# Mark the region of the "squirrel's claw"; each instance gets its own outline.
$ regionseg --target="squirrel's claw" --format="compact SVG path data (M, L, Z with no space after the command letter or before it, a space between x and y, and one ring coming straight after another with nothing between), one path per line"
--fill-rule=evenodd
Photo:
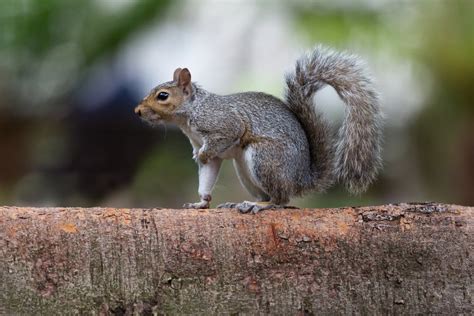
M210 202L208 201L202 200L202 201L194 203L187 203L183 205L183 208L192 209L208 209L210 205Z
M236 207L237 203L230 202L226 202L226 203L219 204L216 208L227 208L231 209Z
M253 202L245 201L241 203L235 203L229 202L218 205L217 208L228 208L237 209L239 212L244 214L248 213L255 214L261 211L269 209L285 208L284 206L276 205L266 202Z

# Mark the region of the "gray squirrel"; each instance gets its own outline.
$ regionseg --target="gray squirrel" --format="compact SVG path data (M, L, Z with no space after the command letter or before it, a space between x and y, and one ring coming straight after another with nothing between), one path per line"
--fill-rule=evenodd
M351 193L362 193L373 182L381 165L382 115L379 106L378 96L359 59L355 56L345 53L336 52L318 45L311 53L298 58L294 71L286 75L286 93L283 101L273 96L259 92L248 92L225 95L219 95L206 91L192 81L190 72L187 68L174 70L173 80L156 86L135 109L135 113L152 125L162 122L170 122L178 125L191 142L193 149L193 157L199 166L199 202L184 204L185 208L209 208L213 189L223 159L232 159L241 183L256 200L256 202L228 203L221 204L217 208L237 208L241 213L256 212L267 209L284 207L292 196L298 196L311 191L324 191L336 181L342 182ZM327 123L317 110L313 100L314 94L327 84L332 86L347 106L344 121L337 136L332 135Z

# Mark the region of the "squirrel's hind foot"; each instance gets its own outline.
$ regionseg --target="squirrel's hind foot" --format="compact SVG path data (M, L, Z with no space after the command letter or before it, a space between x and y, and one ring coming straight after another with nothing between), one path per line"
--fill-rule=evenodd
M245 214L249 213L252 214L256 214L261 211L265 210L272 209L286 208L286 206L280 205L276 205L269 202L257 202L243 201L245 202L237 203L229 202L218 205L217 208L229 208L236 209L241 213Z

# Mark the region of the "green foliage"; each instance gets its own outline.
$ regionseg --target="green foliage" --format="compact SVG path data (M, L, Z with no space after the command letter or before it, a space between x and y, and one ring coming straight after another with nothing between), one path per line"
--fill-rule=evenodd
M0 42L0 47L11 52L23 52L34 58L40 58L57 45L73 41L81 51L84 65L91 64L105 53L115 51L127 38L130 34L141 28L157 16L164 14L170 1L164 0L150 0L130 1L131 5L125 10L121 10L111 13L98 5L98 1L88 0L77 1L67 0L27 0L21 1L7 0L0 2L2 36Z
M362 9L349 11L339 7L315 7L311 8L303 7L295 7L295 11L297 15L297 24L298 32L307 35L309 43L327 43L336 46L340 46L354 39L354 35L364 34L365 37L374 38L377 33L383 32L387 33L388 30L383 22L382 17L380 12Z
M474 91L473 86L474 76L474 2L467 0L437 2L433 5L425 3L424 15L420 19L419 37L422 41L414 57L428 68L433 87L427 101L426 107L411 127L412 139L419 151L420 166L425 186L433 196L446 201L463 201L467 204L472 203L474 184L472 180L472 171L466 162L473 159L474 142L472 124L474 120Z
M71 0L7 0L0 3L0 70L7 71L12 82L18 82L10 87L20 89L14 93L20 95L24 94L27 100L46 89L50 100L67 95L70 88L75 87L91 67L118 50L130 35L148 25L152 20L166 14L170 0L145 0L125 2L127 7L121 8L124 2L120 1L115 4L117 8L107 9L100 5L100 1L88 0L75 1ZM109 5L114 5L114 1L108 1ZM38 81L42 81L43 87L39 86ZM59 85L64 81L70 84Z

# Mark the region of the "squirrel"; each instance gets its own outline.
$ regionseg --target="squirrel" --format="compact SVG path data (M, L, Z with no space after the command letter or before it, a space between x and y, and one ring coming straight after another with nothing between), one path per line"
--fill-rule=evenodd
M191 80L191 72L186 68L174 70L173 80L156 86L135 109L135 113L152 125L164 122L176 123L189 139L193 149L193 156L199 167L199 203L186 203L183 207L202 209L210 207L211 195L223 159L233 159L233 163L241 183L257 202L223 203L217 208L236 208L243 213L256 213L264 209L282 208L289 203L289 198L313 191L324 191L337 181L342 182L352 194L362 193L374 181L381 166L382 115L379 104L378 94L358 57L344 52L337 52L322 46L317 46L313 51L297 59L295 69L286 75L286 90L284 100L259 92L248 92L225 95L218 95L205 90ZM325 85L332 86L346 105L345 119L337 135L332 135L329 126L315 105L313 95Z

